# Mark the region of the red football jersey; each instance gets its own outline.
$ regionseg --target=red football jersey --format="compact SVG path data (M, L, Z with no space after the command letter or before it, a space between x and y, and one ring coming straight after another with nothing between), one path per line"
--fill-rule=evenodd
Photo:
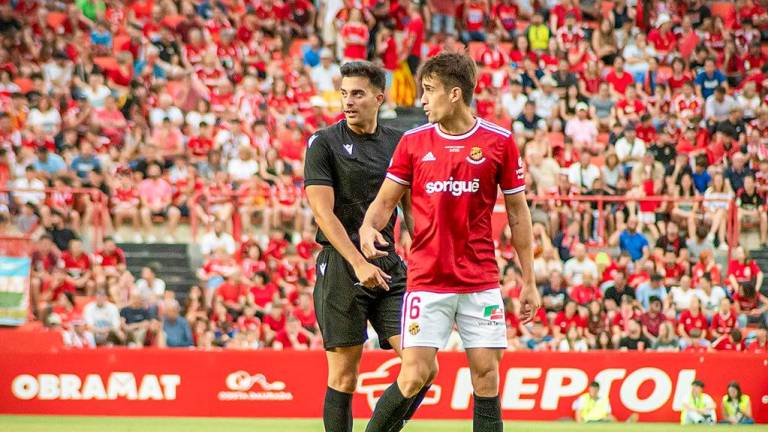
M513 137L510 132L492 123L478 119L472 129L461 135L450 135L442 132L437 124L429 124L407 131L396 148L387 176L390 180L411 187L413 216L415 223L414 240L409 258L408 290L448 293L471 293L499 287L499 273L496 261L492 232L491 217L500 185L504 194L509 195L525 191L523 164Z

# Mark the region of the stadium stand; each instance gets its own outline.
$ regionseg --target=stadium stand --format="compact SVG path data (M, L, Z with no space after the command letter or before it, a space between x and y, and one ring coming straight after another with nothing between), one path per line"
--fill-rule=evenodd
M340 119L339 63L364 58L383 65L392 84L381 119L405 130L423 122L414 78L419 61L444 50L469 52L480 68L474 106L478 115L513 131L525 159L535 234L536 272L545 305L531 325L521 325L516 317L521 280L507 232L499 225L497 242L511 349L564 351L598 349L729 350L764 352L768 307L761 268L768 264L768 229L765 196L768 191L768 14L763 1L583 0L437 0L411 4L403 0L361 1L255 0L251 1L81 0L68 2L0 1L0 235L5 243L27 238L33 263L29 325L59 330L68 346L81 347L113 345L256 349L321 349L312 305L314 226L302 189L303 149L311 133ZM402 233L399 251L406 255L410 239Z

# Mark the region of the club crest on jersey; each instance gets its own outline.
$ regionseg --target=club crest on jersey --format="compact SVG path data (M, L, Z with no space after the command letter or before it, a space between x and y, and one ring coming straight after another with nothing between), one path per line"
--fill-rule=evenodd
M470 154L467 159L467 161L473 164L480 164L484 162L486 160L480 147L472 147Z
M414 336L417 335L420 331L420 327L418 323L414 322L410 324L408 329L410 334Z

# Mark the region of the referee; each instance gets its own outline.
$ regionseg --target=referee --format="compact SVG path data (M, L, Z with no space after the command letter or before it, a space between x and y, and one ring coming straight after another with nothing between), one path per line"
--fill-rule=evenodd
M377 334L382 348L400 350L400 320L402 301L406 285L406 267L394 250L394 228L396 215L390 219L379 240L381 247L387 250L387 256L368 262L360 252L358 231L368 207L375 198L384 179L393 153L402 135L399 131L378 124L378 111L384 100L385 75L382 69L368 62L345 63L341 68L341 93L345 119L309 137L305 163L305 185L307 197L318 226L317 240L323 247L317 258L317 279L314 292L314 305L326 352L329 372L323 414L325 430L335 432L352 432L351 402L356 385L363 344L367 338L367 320L371 323ZM410 418L419 403L414 404L403 420ZM402 206L408 222L408 206Z

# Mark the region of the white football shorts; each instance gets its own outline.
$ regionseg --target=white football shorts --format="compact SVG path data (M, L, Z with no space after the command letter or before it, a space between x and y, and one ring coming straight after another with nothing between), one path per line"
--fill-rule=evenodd
M441 349L445 347L456 323L464 348L507 348L507 337L503 302L500 287L479 292L466 294L444 293L437 293L422 291L407 292L404 297L401 321L401 348L416 347L432 347Z

